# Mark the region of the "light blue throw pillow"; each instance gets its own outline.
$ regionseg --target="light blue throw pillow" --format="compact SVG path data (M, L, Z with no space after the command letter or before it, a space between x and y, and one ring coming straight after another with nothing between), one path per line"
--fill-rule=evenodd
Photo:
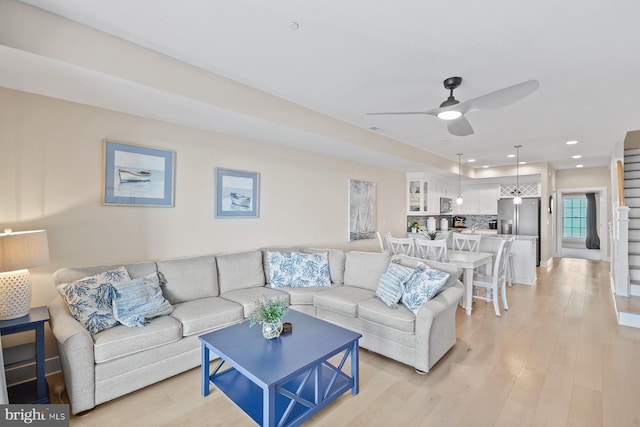
M112 285L122 282L131 280L125 267L123 266L116 269L98 274L94 276L84 278L71 283L58 285L58 290L68 307L70 312L91 334L95 334L103 330L117 325L118 323L113 314L111 302Z
M378 287L375 294L388 306L392 308L397 308L397 304L400 300L404 290L405 283L410 277L415 269L394 263L390 263L385 273L381 276Z
M267 252L269 278L269 282L272 287L322 287L331 285L328 257L328 252L309 253L293 252Z
M404 292L400 301L416 315L421 307L428 301L437 295L438 292L442 289L450 275L449 273L434 269L424 264L420 263L415 269L413 274L408 279L405 284Z
M146 276L129 281L115 284L113 285L114 295L112 302L114 318L122 324L129 327L138 327L143 326L150 319L159 316L168 314L172 312L173 307L163 296L157 273L153 273Z

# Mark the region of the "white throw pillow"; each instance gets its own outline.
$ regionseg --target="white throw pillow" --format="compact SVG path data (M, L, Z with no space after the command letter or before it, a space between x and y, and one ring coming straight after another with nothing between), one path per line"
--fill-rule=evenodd
M397 308L397 304L400 300L403 294L406 281L408 280L414 271L414 269L394 263L390 263L385 273L381 276L379 284L375 294L388 306L392 308Z
M163 315L169 314L173 311L173 307L163 296L157 273L152 273L147 276L112 285L115 291L112 303L114 318L123 325L130 327L138 327L143 326L150 319Z
M78 280L71 283L58 285L58 290L68 307L70 312L91 334L95 334L103 330L117 325L118 323L113 314L111 300L113 290L111 285L130 280L129 274L124 266L122 267Z
M290 252L267 252L268 261L269 281L272 287L305 287L330 286L331 282L329 269L328 256L327 252L312 253Z
M442 289L450 275L449 273L434 269L422 263L420 263L405 284L405 290L400 301L416 315L421 307L428 301L437 295L438 292Z

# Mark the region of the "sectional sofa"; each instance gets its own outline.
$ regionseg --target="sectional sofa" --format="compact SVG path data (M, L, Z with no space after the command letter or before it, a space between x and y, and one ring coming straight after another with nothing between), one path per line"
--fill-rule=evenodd
M67 304L60 295L49 303L50 323L60 356L72 412L75 414L200 365L200 345L197 337L204 333L241 322L251 314L260 297L279 297L287 300L291 308L361 333L360 346L413 367L420 372L427 372L455 343L455 312L465 288L459 280L461 270L455 266L403 256L394 256L392 262L414 267L421 261L450 275L442 290L418 310L417 315L400 304L395 308L388 307L376 295L380 280L392 260L390 253L348 252L332 249L266 248L261 250L129 264L123 264L131 279L146 277L155 273L163 279L162 294L172 306L171 313L150 319L143 327L130 327L120 324L92 334L72 315ZM268 259L276 252L318 253L327 259L330 278L329 286L297 287L273 287ZM54 282L60 287L86 277L112 270L120 266L98 266L83 268L63 268L54 273Z

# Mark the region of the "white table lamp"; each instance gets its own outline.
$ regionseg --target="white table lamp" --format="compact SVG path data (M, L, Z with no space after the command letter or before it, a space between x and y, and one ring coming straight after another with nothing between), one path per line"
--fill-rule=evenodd
M42 230L19 232L12 232L8 228L4 233L0 233L0 320L14 319L27 315L30 309L32 292L30 275L28 268L44 265L49 262L48 244L46 231Z

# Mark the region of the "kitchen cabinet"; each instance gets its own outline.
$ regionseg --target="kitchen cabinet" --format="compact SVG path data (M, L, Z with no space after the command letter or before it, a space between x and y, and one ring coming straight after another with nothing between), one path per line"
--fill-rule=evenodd
M479 185L471 185L463 186L462 189L463 205L459 206L455 212L459 214L482 215L497 215L497 201L499 198L499 184L481 184Z
M416 173L414 174L407 174L407 215L440 215L440 198L445 197L455 199L457 195L457 185L429 178L423 174Z
M424 180L407 180L407 215L418 215L428 213L428 182Z

